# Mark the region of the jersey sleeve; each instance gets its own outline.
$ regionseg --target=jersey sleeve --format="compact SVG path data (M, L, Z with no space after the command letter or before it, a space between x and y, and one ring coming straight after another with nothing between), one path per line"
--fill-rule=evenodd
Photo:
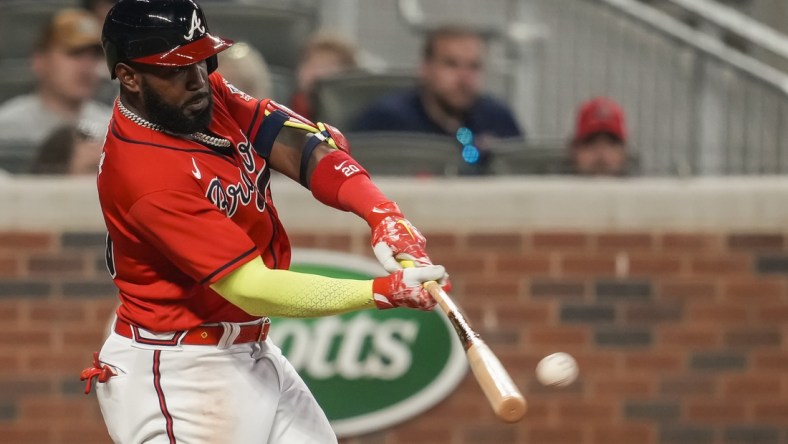
M127 215L127 221L140 237L159 251L173 264L196 281L203 285L212 284L226 275L259 255L255 245L246 233L217 208L201 196L179 191L166 190L149 194L139 199L130 209Z
M217 98L223 102L231 116L238 124L249 140L254 140L258 130L266 116L266 108L270 99L259 99L250 96L233 85L221 76L218 72L214 72L209 77L212 88Z

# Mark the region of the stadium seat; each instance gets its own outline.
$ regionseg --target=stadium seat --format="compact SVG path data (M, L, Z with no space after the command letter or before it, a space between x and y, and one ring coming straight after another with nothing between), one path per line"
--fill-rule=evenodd
M268 2L264 5L235 4L229 5L225 2L208 2L201 4L205 12L211 32L230 39L246 41L260 51L269 65L292 69L296 68L302 46L317 27L317 17L315 11L311 8L289 6L287 2Z
M2 13L0 13L0 32L2 36L0 40L0 60L15 59L27 59L32 51L43 26L58 10L69 7L79 6L79 2L75 0L64 0L58 1L44 0L38 1L7 0L2 2Z
M458 144L453 138L429 134L407 133L352 133L347 135L352 149L352 156L373 175L410 176L455 176L462 173L466 165L462 160Z
M493 147L494 157L491 168L494 174L501 175L544 175L565 174L570 170L565 146L563 142L555 140L539 141L526 141L520 138L498 140Z
M288 104L294 91L295 85L295 76L292 70L283 68L276 66L268 66L269 70L271 82L271 89L270 98L282 104Z
M417 84L417 79L414 75L394 74L374 74L362 72L354 72L323 79L316 85L314 96L312 98L316 119L328 122L340 129L350 128L356 117L377 99L386 94L411 88Z

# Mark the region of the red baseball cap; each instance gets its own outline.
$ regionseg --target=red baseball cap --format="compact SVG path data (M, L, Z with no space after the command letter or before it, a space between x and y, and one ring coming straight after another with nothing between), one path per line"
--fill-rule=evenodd
M620 105L611 99L604 97L597 97L583 103L578 110L576 124L575 133L573 139L574 142L581 142L596 134L603 133L607 133L612 135L624 142L627 140L627 133L624 112Z

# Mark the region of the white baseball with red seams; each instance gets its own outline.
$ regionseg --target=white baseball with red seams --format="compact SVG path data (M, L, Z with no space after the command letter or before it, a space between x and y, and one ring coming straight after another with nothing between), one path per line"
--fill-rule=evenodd
M540 361L536 368L536 375L539 382L543 385L547 386L564 387L575 381L579 373L578 365L574 358L569 354L562 352L558 352L547 356Z

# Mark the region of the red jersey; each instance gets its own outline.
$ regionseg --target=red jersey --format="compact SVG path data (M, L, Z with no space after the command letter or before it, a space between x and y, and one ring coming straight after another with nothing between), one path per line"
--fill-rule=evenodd
M207 322L242 322L256 319L211 290L209 285L256 257L261 256L268 268L287 269L290 262L290 244L273 204L269 187L270 173L267 154L274 139L257 133L265 117L267 100L253 99L226 82L217 72L209 75L214 103L210 132L232 142L226 150L174 136L146 127L124 115L116 102L103 151L97 180L100 203L108 230L107 257L108 268L119 291L121 304L116 314L124 320L154 331L185 330Z

